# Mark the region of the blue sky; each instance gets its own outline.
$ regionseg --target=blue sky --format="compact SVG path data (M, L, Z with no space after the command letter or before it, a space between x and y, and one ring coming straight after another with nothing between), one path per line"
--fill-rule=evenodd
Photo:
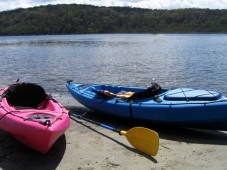
M99 6L122 6L137 7L141 8L160 9L169 9L190 8L200 8L221 9L227 9L227 0L0 0L0 11L11 10L17 8L25 8L43 5L54 4L89 4Z

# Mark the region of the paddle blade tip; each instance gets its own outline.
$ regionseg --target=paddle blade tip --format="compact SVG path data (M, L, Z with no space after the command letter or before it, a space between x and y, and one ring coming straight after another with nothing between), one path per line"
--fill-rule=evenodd
M152 156L156 156L158 152L159 148L159 137L158 133L150 129L142 127L135 127L133 128L132 128L126 132L127 131L121 131L120 134L126 136L127 139L131 145L140 151L148 155Z

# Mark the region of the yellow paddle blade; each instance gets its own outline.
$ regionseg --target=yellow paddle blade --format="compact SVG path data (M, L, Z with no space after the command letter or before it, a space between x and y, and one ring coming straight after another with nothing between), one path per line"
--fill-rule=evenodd
M159 147L159 138L158 134L154 131L150 129L142 127L135 127L133 128L132 128L127 131L120 131L120 135L126 136L127 139L132 146L141 151L149 155L155 156L156 155L157 155Z

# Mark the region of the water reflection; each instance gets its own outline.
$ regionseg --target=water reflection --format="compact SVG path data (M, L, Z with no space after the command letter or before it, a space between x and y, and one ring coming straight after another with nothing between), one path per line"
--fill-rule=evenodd
M1 77L0 82L2 86L13 82L19 78L23 81L35 82L44 86L53 93L67 93L64 82L68 79L73 79L77 82L90 83L102 83L128 85L148 85L151 81L155 81L166 87L191 87L215 90L218 90L227 95L227 72L225 55L227 52L226 46L227 42L227 35L185 34L162 34L158 35L148 34L105 34L101 35L73 35L51 36L30 36L0 37L0 58L2 65L0 68L0 73Z

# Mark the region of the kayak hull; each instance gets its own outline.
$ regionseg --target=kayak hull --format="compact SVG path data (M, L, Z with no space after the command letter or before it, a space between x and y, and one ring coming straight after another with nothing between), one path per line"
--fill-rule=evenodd
M47 153L54 144L59 137L65 133L70 124L70 121L67 110L58 102L51 97L46 100L44 106L38 108L20 107L16 107L10 104L6 98L7 97L2 97L0 104L1 105L0 110L0 129L9 133L17 140L23 144L41 153ZM10 87L8 86L0 90L0 96L2 96L5 91Z
M154 123L169 125L188 127L208 129L219 130L227 130L227 98L223 96L219 92L200 90L196 90L187 88L175 89L174 90L168 89L163 89L162 93L155 97L137 100L129 100L115 97L111 98L99 95L93 89L103 90L107 90L116 93L123 91L138 92L146 89L146 87L139 87L117 86L105 85L83 84L78 84L66 83L67 88L73 97L80 103L84 105L94 111L103 113L115 116L136 120L148 121Z

